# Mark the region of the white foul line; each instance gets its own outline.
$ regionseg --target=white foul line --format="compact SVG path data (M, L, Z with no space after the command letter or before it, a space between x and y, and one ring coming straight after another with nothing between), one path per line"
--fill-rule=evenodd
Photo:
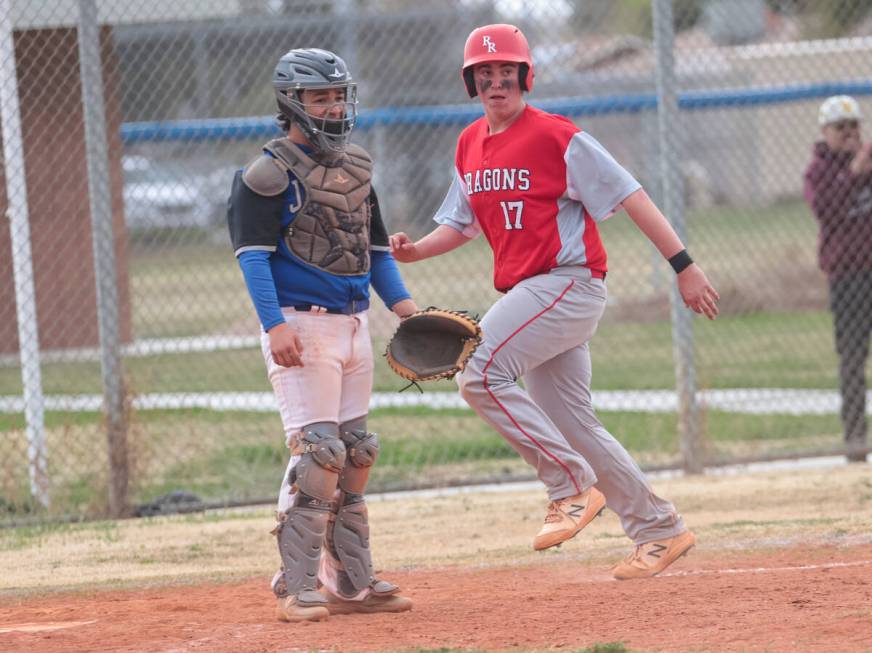
M96 623L96 620L88 621L51 622L42 624L36 623L28 623L16 624L9 626L0 626L0 634L4 633L19 632L31 633L52 631Z
M863 566L872 564L872 560L865 561L845 562L838 562L810 565L779 567L767 567L740 569L720 569L685 571L680 571L664 574L660 574L661 577L673 577L703 575L732 574L744 574L765 573L781 571L800 571Z

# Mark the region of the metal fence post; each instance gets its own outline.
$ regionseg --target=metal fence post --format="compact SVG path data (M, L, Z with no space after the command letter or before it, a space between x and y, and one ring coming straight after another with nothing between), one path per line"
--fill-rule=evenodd
M33 497L44 507L49 507L49 498L44 421L44 404L42 387L38 330L30 235L27 191L13 31L11 0L0 0L0 116L2 120L3 149L7 204L7 214L9 218L17 317L19 347L28 451L30 491Z
M109 181L108 147L107 143L97 10L95 0L79 0L78 38L81 72L88 180L101 359L101 371L109 460L109 484L108 493L109 511L112 516L121 516L126 512L129 469L126 429L125 396L121 366L117 282Z
M674 64L674 30L672 0L655 0L652 6L656 62L657 111L664 210L681 240L687 243L680 134L680 125ZM677 286L677 281L673 279L670 295L674 364L676 373L676 387L678 395L678 425L683 466L686 473L699 473L703 472L699 411L696 394L692 314L684 305Z

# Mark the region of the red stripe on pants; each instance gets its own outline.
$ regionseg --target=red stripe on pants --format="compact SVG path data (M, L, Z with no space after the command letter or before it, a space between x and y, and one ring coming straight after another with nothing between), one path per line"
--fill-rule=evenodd
M539 448L542 452L563 468L575 487L578 494L582 492L581 488L569 469L565 464L550 452L538 441L533 436L526 432L498 399L491 390L489 386L487 372L495 357L502 347L506 345L510 340L530 324L552 308L563 298L570 288L574 285L574 281L571 281L561 294L547 307L535 315L517 329L494 350L483 369L483 380L485 388L489 395L510 420L514 426Z

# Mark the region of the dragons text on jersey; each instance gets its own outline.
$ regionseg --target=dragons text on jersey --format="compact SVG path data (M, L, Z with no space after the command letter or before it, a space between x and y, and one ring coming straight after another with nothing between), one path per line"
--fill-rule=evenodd
M568 119L526 106L519 118L504 131L490 135L487 120L483 117L467 127L458 140L455 162L456 172L453 184L435 217L437 222L451 226L470 237L482 232L494 251L494 286L501 291L507 291L523 280L562 266L583 266L602 276L607 268L606 254L596 224L611 215L626 197L640 188L639 184L594 138L583 132Z
M467 194L471 195L475 193L504 190L514 190L525 191L530 190L530 171L525 168L487 168L464 173Z

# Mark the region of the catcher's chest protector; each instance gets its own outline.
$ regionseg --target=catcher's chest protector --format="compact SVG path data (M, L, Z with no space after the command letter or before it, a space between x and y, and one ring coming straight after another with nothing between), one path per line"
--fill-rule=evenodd
M369 246L369 231L371 212L369 200L372 170L372 160L365 150L355 145L348 145L344 154L329 165L316 161L287 139L276 139L264 146L300 180L304 187L305 203L285 232L284 239L289 249L303 261L317 268L336 275L358 275L368 272L370 267Z

